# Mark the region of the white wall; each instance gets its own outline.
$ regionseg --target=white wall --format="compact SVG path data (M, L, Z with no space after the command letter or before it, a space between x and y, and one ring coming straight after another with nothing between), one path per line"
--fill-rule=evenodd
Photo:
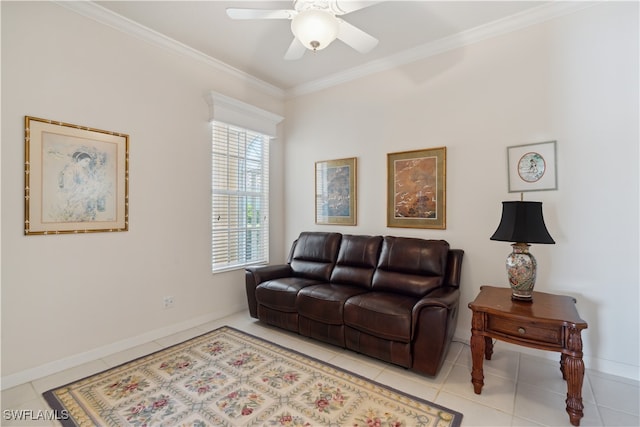
M149 44L81 16L55 4L44 2L2 2L2 368L3 388L98 356L246 308L243 271L212 275L210 268L210 149L209 108L203 95L214 90L281 115L285 106L282 99L256 89L244 81L198 61ZM121 233L98 233L85 235L23 236L24 115L27 115L130 134L130 231ZM282 176L273 176L272 235L282 236ZM282 168L283 150L281 139L274 141L272 152L275 171ZM175 307L165 311L162 302L164 295L174 295ZM280 239L274 239L273 258L283 259Z
M558 244L531 248L540 262L538 290L574 295L589 329L583 333L588 367L638 379L638 3L618 3L598 7L289 102L285 111L281 99L198 61L153 46L50 3L0 2L2 25L1 256L2 388L79 363L115 350L245 308L243 272L210 274L209 222L210 178L208 111L203 95L211 89L285 116L286 137L274 142L272 171L285 170L285 176L272 174L272 260L282 260L292 240L303 230L336 230L347 233L389 234L444 239L467 252L463 265L462 306L473 299L481 284L505 283L503 264L510 246L487 239L498 224L501 201L519 197L506 191L506 146L557 139L558 145L559 191L526 194L526 200L543 200L547 226ZM23 236L23 118L27 114L131 135L130 232L53 236ZM442 231L386 228L386 153L447 145L447 229ZM359 216L356 228L314 225L313 177L314 161L358 156ZM462 309L456 336L469 337L470 315ZM164 311L161 297L173 294L177 307Z
M542 200L546 223L556 245L532 245L539 264L537 290L576 296L578 310L590 326L583 334L586 367L639 379L639 272L638 77L638 6L636 2L601 5L409 65L288 101L286 113L285 193L286 215L285 240L290 242L303 230L333 230L354 234L384 234L449 240L452 247L464 249L461 310L456 335L466 340L470 335L470 310L465 309L483 284L507 286L504 264L510 245L488 240L499 222L502 200L517 200L520 195L507 193L506 146L557 140L558 191L525 193L525 200ZM386 153L441 146L447 146L447 230L386 228ZM314 225L314 161L358 157L358 225L354 227Z

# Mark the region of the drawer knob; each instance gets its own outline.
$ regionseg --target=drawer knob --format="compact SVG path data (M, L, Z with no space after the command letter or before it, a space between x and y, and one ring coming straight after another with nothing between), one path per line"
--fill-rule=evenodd
M521 334L525 334L526 330L524 328L520 327L519 326L518 331Z

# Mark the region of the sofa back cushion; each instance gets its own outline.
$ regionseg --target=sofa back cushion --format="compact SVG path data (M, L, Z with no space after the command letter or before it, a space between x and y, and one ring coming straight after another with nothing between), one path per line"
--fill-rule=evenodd
M373 290L400 293L417 297L421 297L431 290L442 285L446 271L446 265L449 248L449 244L443 240L430 240L385 236L383 242L381 252L376 270L373 277L372 286Z
M290 265L294 276L302 277L319 280L329 281L337 256L342 235L338 233L314 232L303 232L296 241L292 250Z
M365 288L370 288L373 276L377 263L382 240L382 236L348 235L343 235L336 264L331 275L331 283L336 284L345 284L359 286Z

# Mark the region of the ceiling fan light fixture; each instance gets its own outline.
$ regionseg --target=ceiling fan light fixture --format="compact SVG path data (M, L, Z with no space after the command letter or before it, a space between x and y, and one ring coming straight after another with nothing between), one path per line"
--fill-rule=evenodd
M319 9L310 9L299 12L292 20L291 25L291 29L293 33L307 49L314 50L322 50L337 38L339 27L339 21L333 14Z

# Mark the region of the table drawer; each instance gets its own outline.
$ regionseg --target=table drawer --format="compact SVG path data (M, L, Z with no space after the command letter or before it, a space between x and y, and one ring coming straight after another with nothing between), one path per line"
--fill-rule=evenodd
M487 320L487 330L493 332L505 334L517 339L524 339L536 341L543 343L562 345L562 327L560 326L533 324L497 316L489 316Z

